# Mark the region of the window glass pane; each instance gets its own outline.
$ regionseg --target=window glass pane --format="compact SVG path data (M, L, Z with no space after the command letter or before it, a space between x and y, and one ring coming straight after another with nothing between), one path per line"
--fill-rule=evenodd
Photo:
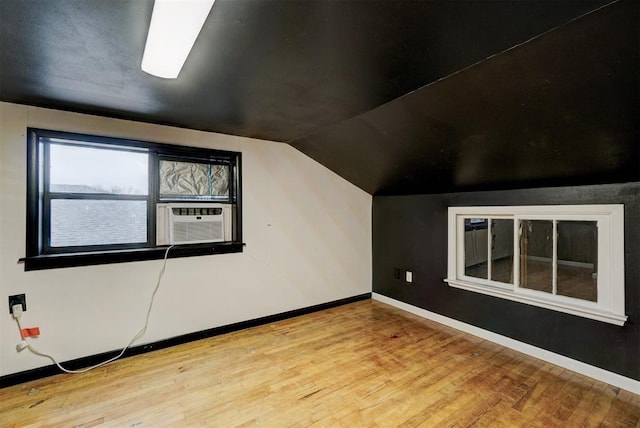
M139 195L147 195L149 187L148 180L148 157L147 153L134 152L82 146L52 144L50 146L50 191L65 193L97 193Z
M466 218L465 223L464 243L465 249L465 275L471 277L488 279L488 243L487 222L487 218Z
M597 302L597 266L598 240L597 221L558 221L557 226L557 294Z
M159 168L160 184L160 196L164 198L177 197L181 199L211 199L217 197L227 197L229 190L229 167L226 165L216 165L201 163L170 161L161 160Z
M522 220L520 223L521 230L520 243L520 287L552 293L553 289L552 281L553 269L553 222L548 220Z
M229 192L229 165L211 165L212 185L212 196L228 196Z
M491 221L491 235L492 240L491 245L491 280L506 283L513 284L513 263L514 243L513 220L507 219L495 219Z
M83 246L134 243L145 243L147 239L147 201L111 200L65 199L52 199L51 204L51 247Z

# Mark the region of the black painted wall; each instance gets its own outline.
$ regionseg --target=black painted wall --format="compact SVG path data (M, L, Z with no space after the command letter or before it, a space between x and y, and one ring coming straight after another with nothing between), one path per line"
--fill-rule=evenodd
M589 186L402 196L375 196L373 204L373 291L397 300L569 357L633 379L640 380L640 182ZM625 203L625 299L627 322L623 327L449 287L443 280L447 274L447 207L452 206L579 204L606 204ZM393 278L395 268L411 270L414 274L414 282L410 284Z

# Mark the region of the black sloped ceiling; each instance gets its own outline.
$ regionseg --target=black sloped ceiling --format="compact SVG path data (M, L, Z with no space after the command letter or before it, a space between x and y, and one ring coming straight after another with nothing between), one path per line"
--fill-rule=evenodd
M465 190L498 189L636 181L640 179L639 124L639 46L638 3L627 2L609 6L526 43L366 113L293 142L294 146L372 194L404 194L437 193Z
M566 184L638 180L638 2L576 1L450 1L218 0L178 80L163 80L146 75L139 67L153 3L149 0L0 0L0 100L286 142L304 152L371 194L439 192L478 188L500 188L542 184Z

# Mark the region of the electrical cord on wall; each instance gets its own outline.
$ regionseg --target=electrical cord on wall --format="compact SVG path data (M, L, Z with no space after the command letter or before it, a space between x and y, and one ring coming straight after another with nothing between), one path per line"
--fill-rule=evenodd
M17 346L17 350L20 351L26 348L35 354L49 359L61 370L66 373L76 374L83 373L102 366L119 359L134 342L142 337L146 333L148 326L151 312L154 302L156 294L160 287L161 281L166 269L167 260L169 252L173 247L173 244L167 248L164 256L162 268L160 269L156 285L151 296L145 320L145 324L121 351L118 355L95 365L81 369L74 370L66 369L51 355L41 352L32 346L27 339L22 336L22 327L20 321L22 313L22 305L17 305L13 307L13 316L17 324L23 339Z

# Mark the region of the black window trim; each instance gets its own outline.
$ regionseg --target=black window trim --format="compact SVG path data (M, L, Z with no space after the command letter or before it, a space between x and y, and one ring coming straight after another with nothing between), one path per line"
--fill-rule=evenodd
M27 177L26 252L24 260L25 271L56 268L160 259L164 256L167 246L156 246L155 237L155 211L157 202L187 202L183 199L159 199L158 188L158 171L159 159L172 159L184 161L196 161L220 164L228 164L230 169L229 197L225 200L190 200L189 203L210 202L232 204L234 237L232 242L180 245L171 249L169 258L227 253L242 252L244 245L242 241L241 152L160 143L113 137L96 136L87 134L31 128L27 128ZM48 138L82 142L80 146L96 145L115 146L119 149L132 146L132 152L147 152L149 156L149 195L122 195L65 193L61 194L48 192L48 183L42 183L43 190L39 185L41 160L39 150L39 138ZM51 197L62 196L66 199L147 200L147 242L138 244L125 244L108 246L63 248L52 251L44 237L48 235L49 213L43 211L50 205L45 200L50 201Z
M42 181L42 189L37 189L42 195L40 200L42 213L40 255L45 255L112 250L119 250L140 248L144 247L149 248L155 245L151 225L154 220L150 210L154 205L154 196L152 190L155 180L151 179L151 173L153 161L150 151L146 149L142 150L136 149L130 150L114 141L110 144L99 143L95 144L91 141L74 142L68 141L49 141L43 148L43 159L38 159L44 166ZM148 155L148 166L149 182L146 195L111 194L107 193L83 193L61 192L50 192L50 175L46 168L51 162L50 148L52 144L79 147L86 147L121 151L133 153L144 153ZM67 247L52 247L50 241L51 201L60 199L69 200L77 200L84 199L88 200L135 201L145 201L147 206L147 227L146 240L142 242L121 244ZM59 137L50 137L36 134L36 147L40 138L57 139L64 140Z

